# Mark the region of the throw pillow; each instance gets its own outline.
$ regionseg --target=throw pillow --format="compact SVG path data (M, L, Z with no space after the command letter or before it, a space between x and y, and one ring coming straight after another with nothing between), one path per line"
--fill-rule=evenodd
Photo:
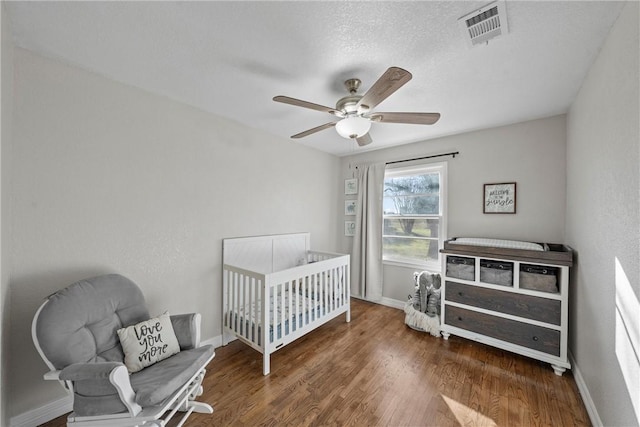
M179 352L180 348L169 315L165 313L159 316L119 330L117 331L123 350L125 357L124 362L129 372L132 373L137 372L144 368L167 358Z

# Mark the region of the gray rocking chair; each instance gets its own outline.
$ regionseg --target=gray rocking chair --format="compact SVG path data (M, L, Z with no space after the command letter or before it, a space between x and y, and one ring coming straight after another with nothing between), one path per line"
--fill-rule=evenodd
M193 401L201 394L205 368L215 355L212 345L200 346L200 314L171 315L171 322L181 351L176 354L130 375L124 363L124 355L117 333L119 329L150 319L141 290L130 280L120 275L112 274L79 281L48 297L36 313L32 325L32 334L35 346L51 371L43 375L46 380L58 380L73 396L73 411L67 418L67 426L162 426L179 411L186 412L177 425L181 426L192 412L213 413L211 405Z

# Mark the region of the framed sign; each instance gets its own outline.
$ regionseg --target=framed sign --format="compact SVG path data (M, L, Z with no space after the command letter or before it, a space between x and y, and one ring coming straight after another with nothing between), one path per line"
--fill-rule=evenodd
M516 213L516 185L515 181L510 183L500 183L484 184L483 213L489 214L493 213L514 214Z
M359 193L358 192L358 183L357 179L346 179L345 182L345 195L350 195Z
M345 209L344 214L348 216L349 215L354 215L356 214L357 202L356 200L345 200Z
M355 227L356 229L355 221L345 221L344 224L345 228L344 229L345 236L355 236Z

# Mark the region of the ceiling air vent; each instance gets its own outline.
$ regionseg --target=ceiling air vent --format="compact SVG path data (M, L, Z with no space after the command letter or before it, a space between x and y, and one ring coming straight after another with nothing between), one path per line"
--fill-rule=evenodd
M507 33L508 31L505 2L503 1L495 1L462 17L458 20L464 32L467 41L470 47L484 43L488 43L489 40Z

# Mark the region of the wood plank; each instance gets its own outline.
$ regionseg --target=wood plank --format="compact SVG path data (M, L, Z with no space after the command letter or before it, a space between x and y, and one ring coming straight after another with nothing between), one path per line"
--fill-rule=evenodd
M209 365L203 387L205 392L198 400L211 404L215 410L212 415L192 414L185 427L203 427L229 425L394 425L398 426L417 425L455 426L466 425L506 426L515 425L555 426L560 425L589 426L590 422L570 370L561 377L555 375L548 364L455 336L446 341L411 329L404 325L404 312L352 298L352 322L347 324L341 316L273 354L272 374L263 377L261 354L238 341L217 349L216 356ZM46 427L63 427L66 417L61 417L42 425Z

